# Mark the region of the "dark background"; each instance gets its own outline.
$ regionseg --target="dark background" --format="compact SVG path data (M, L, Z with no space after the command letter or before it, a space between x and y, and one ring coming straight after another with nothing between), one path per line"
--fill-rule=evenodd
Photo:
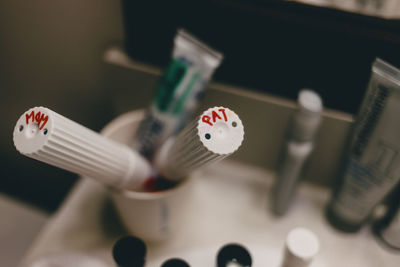
M0 193L18 199L47 211L55 211L76 180L77 175L62 170L23 156L16 151L12 139L13 129L18 118L28 109L35 106L47 107L97 132L116 115L111 104L114 89L104 87L104 73L102 69L103 54L110 41L123 40L122 12L119 1L99 0L80 0L60 1L38 0L29 1L21 0L0 0L0 111L1 117L0 146Z
M214 0L186 1L180 0L164 1L160 0L138 1L123 0L124 22L126 49L133 58L165 67L170 59L173 38L177 28L182 27L210 45L225 54L225 59L215 75L214 80L231 84L242 86L280 96L295 99L300 88L309 87L320 93L326 107L352 113L356 113L368 82L372 62L377 56L400 68L400 22L365 16L337 10L282 1L230 0Z

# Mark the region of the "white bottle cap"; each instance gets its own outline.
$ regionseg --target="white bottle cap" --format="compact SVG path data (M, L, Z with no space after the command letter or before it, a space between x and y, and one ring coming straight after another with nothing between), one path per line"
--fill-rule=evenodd
M307 89L303 89L299 92L298 99L298 103L301 109L303 109L310 112L311 113L319 113L321 112L323 107L322 104L322 100L319 95L315 92L311 90Z
M151 165L141 156L132 150L127 146L116 142L105 137L49 109L42 107L35 107L30 109L21 116L17 122L14 130L13 137L15 147L21 154L69 171L96 179L106 184L125 189L139 189L143 183L151 174Z
M314 137L318 129L320 124L323 107L322 100L320 96L315 92L311 90L307 89L303 89L299 92L298 99L298 108L295 114L291 131L291 137L299 141L311 141Z
M282 267L306 267L310 265L314 257L319 251L319 242L317 236L311 231L305 228L298 227L291 230L287 236L285 246L285 251L283 260Z

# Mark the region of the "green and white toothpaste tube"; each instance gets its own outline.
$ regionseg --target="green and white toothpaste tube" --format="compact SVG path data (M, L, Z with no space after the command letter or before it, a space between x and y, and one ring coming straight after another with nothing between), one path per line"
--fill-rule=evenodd
M140 125L133 145L140 153L150 159L161 144L169 137L177 133L184 125L194 111L205 88L217 67L219 66L223 58L222 54L206 45L182 29L179 29L175 37L172 61L163 74L158 84L154 101L146 113L145 117Z

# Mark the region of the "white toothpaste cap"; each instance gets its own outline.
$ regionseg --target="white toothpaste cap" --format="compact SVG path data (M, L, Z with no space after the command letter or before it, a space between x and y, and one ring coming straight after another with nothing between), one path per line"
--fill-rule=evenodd
M38 151L46 144L49 137L52 133L53 125L53 112L47 108L41 107L35 107L30 109L22 115L19 118L14 129L13 138L14 144L16 148L19 152L23 154L27 154L34 153Z
M213 107L205 111L200 117L197 128L199 137L204 146L210 151L217 154L226 155L231 154L239 148L244 138L244 128L242 122L236 113L229 109L224 107Z

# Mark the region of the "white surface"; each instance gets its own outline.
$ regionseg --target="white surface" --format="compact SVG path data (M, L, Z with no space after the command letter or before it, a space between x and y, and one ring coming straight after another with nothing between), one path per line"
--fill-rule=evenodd
M46 257L41 258L32 264L32 267L107 267L106 263L94 257L90 257L85 254L81 253L65 253L61 252L59 253L53 254Z
M49 217L46 213L31 207L21 202L0 193L0 266L5 267L13 267L18 265L20 261L31 245L31 244Z
M148 244L148 267L158 267L165 260L172 257L181 257L194 267L213 266L218 248L227 243L236 242L247 246L253 258L253 267L270 266L279 266L287 233L292 229L299 226L306 227L316 233L320 240L321 250L311 266L374 267L399 267L400 255L390 253L378 245L367 227L357 234L344 234L331 228L325 221L323 210L329 198L328 192L309 185L302 185L291 212L281 218L274 218L268 210L268 192L273 174L234 162L224 161L204 171L195 179L191 214L188 222L174 238L164 243L156 244ZM94 181L82 178L59 211L52 219L38 238L21 266L25 266L42 256L63 251L80 251L99 258L112 266L111 249L113 244L124 231L119 226L115 216L114 209L110 207L106 189Z

